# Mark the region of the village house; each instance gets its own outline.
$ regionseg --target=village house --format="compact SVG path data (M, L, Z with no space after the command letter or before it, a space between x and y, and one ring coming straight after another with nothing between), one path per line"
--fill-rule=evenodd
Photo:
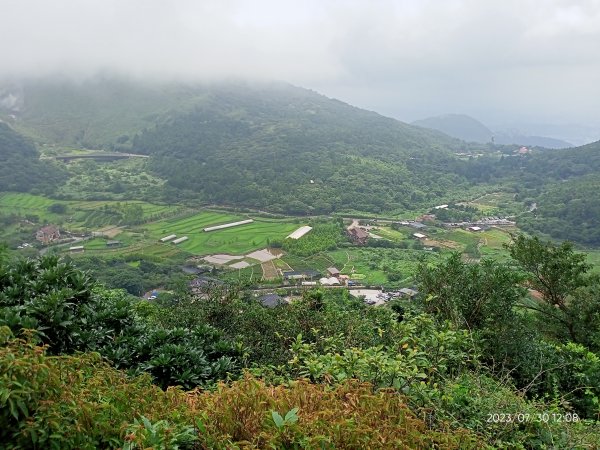
M40 242L46 245L59 239L60 239L60 232L58 228L52 225L48 225L39 229L36 233L36 239Z
M269 294L263 295L258 298L258 301L264 306L269 308L273 308L280 305L287 303L284 298L279 295L275 293L271 293Z
M415 221L411 221L413 222L409 222L408 225L413 228L420 230L423 230L427 228L427 226L421 222Z
M301 271L283 271L282 274L285 280L289 281L296 280L312 280L315 278L320 276L321 274L320 272L313 270L305 270Z
M327 270L327 274L331 277L334 277L339 278L340 274L340 272L337 268L333 267L329 267Z
M355 244L362 245L366 244L367 241L369 237L369 233L361 228L355 227L348 230L348 234L351 239Z

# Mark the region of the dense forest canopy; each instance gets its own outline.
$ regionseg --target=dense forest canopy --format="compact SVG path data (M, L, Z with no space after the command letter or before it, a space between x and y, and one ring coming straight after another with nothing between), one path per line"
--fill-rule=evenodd
M0 121L0 191L33 191L50 193L61 182L65 180L65 173L52 164L39 162L39 154L34 145L15 131L7 124Z

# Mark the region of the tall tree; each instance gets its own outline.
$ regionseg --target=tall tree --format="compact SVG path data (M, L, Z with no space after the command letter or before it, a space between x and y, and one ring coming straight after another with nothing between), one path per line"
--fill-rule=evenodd
M528 237L518 234L510 244L505 245L514 261L526 272L528 285L541 294L543 304L537 305L523 305L534 310L565 327L571 340L581 343L577 331L577 324L578 316L573 306L572 297L576 290L587 284L586 272L592 267L585 262L587 256L574 251L572 243L564 242L559 247L549 242L542 242L538 237Z
M455 253L442 264L432 268L425 263L420 265L416 277L419 281L420 290L425 301L426 310L454 323L460 327L474 330L492 327L498 327L511 322L514 318L513 306L523 297L523 290L519 285L520 278L518 273L506 266L490 260L484 261L480 264L468 264L463 262L459 253Z

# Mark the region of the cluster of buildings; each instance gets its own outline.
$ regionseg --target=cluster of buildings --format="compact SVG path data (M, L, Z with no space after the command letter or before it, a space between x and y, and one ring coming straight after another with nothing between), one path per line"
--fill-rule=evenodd
M386 292L382 290L370 289L362 289L350 290L351 295L358 298L362 298L366 304L375 306L382 305L391 300L402 298L411 299L417 295L419 291L409 288L402 288L400 289Z
M307 287L316 286L351 286L354 284L348 275L342 275L338 269L334 267L329 267L326 271L326 275L323 277L321 272L314 270L290 271L283 271L283 280L289 284L295 284L300 282L301 286Z
M36 233L36 240L40 242L45 245L58 241L61 237L60 230L56 226L50 225L46 225L38 230Z
M365 245L369 238L369 233L362 228L358 227L352 227L347 230L348 235L353 242L358 245Z
M516 222L508 218L502 217L497 217L488 217L482 218L476 221L470 222L458 222L444 223L443 226L451 228L464 228L470 231L481 231L486 229L492 226L515 226Z

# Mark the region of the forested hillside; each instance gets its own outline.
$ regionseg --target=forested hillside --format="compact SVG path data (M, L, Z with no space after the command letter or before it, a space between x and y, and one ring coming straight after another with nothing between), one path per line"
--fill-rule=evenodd
M600 197L597 192L600 185L600 141L577 148L549 151L526 158L519 178L522 182L522 197L530 202L536 201L537 209L519 221L519 224L529 231L534 232L539 231L560 239L568 239L588 245L600 246Z
M0 105L0 117L10 121L15 128L39 142L51 145L63 145L97 149L101 148L110 149L128 142L130 136L146 127L152 126L157 118L173 110L182 111L202 96L203 90L199 88L177 83L168 84L152 83L109 77L98 76L84 81L76 81L66 78L24 79L17 83L7 84L0 94L13 100L10 107Z
M65 180L65 174L53 164L40 162L38 153L34 146L5 123L0 122L0 191L43 192L51 192L61 182Z
M152 168L177 188L194 190L209 202L245 205L289 213L326 213L337 210L348 209L376 212L408 209L452 195L467 187L466 179L448 170L450 162L456 159L450 151L464 149L467 145L438 133L410 126L301 89L285 85L271 85L260 88L249 86L214 88L208 98L192 112L178 116L140 134L133 140L133 151L153 155Z

